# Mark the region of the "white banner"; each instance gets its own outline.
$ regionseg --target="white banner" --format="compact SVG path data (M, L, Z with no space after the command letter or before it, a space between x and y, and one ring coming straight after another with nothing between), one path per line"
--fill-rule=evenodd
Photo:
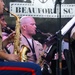
M55 13L54 12L54 7L55 9L54 4L51 4L50 1L52 0L44 0L45 2L46 3L42 2L40 1L42 0L32 0L32 2L31 3L17 2L10 2L10 12L11 12L19 16L19 17L26 16L31 16L39 18L57 18L57 14ZM75 4L62 4L61 7L61 18L73 18L71 17L75 16ZM11 15L10 15L11 17L13 16ZM52 3L53 3L53 2L52 1ZM58 12L58 11L57 10L57 12Z
M64 18L71 18L75 16L75 4L62 4L61 9L61 17Z

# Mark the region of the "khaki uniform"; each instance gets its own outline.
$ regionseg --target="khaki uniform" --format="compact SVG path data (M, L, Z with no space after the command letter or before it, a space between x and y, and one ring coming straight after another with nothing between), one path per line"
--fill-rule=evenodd
M32 51L29 46L27 41L24 37L24 36L21 35L20 48L21 51L21 46L23 45L27 46L30 50L30 51L31 52L27 53L28 61L31 62L37 62L40 58L40 56L43 52L43 49L42 44L35 40L33 40L34 44L35 52L37 60L37 61L34 60L33 52ZM11 44L8 48L8 51L9 49L12 54L14 49L14 48L13 44L11 47Z
M34 59L32 50L30 48L30 46L29 46L27 41L24 36L21 35L21 43L20 41L21 47L23 45L27 46L30 50L31 51L27 54L28 58L28 61L35 62L36 62ZM44 53L43 52L43 48L42 44L35 40L33 40L35 51L36 57L38 61L40 57L40 54Z

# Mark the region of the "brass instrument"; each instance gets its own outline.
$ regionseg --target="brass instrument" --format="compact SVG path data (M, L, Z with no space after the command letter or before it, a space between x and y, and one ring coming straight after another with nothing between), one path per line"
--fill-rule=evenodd
M43 35L49 37L47 36L52 36L52 34L50 33L45 33L38 29L36 29L36 32L41 33Z
M46 48L45 46L44 50L40 56L38 62L37 60L37 65L38 63L41 67L42 74L44 72L45 74L45 71L49 73L47 74L52 74L52 71L50 67L50 61L49 63L46 59L47 54L46 51L51 48L51 46L49 47L47 46L48 44L47 45L45 41ZM50 33L45 33L41 31L38 29L37 28L36 32L40 33L40 34L48 37L48 38L52 37L52 34Z
M0 23L0 52L2 49L2 28Z
M26 62L27 60L27 56L26 56L29 51L30 53L30 50L27 46L23 45L22 44L22 48L20 52L20 58L21 62Z
M5 27L4 30L9 30L7 31L13 32L15 30L13 30L9 27Z
M23 62L27 61L27 55L26 55L29 49L27 49L29 48L24 45L22 46L22 50L20 50L20 20L18 16L10 12L9 12L7 8L4 8L4 10L12 15L16 18L16 24L15 31L14 44L14 54L19 55L20 55L20 59L22 63ZM9 29L9 28L8 27L8 29ZM23 56L23 57L22 58L22 56ZM25 59L24 60L24 58L25 58Z
M50 67L50 62L47 62L45 58L45 52L41 52L43 53L41 54L39 60L37 61L37 65L38 63L41 67L42 74L44 72L45 74L45 70L48 74L52 74L52 71Z

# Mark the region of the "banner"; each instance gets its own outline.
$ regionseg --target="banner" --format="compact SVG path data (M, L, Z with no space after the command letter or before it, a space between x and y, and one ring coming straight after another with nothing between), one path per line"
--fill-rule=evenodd
M54 2L50 2L52 3L49 2L53 0L31 0L31 2L30 3L22 2L10 2L10 12L12 12L20 17L25 16L32 16L38 18L58 18L56 17L60 14L56 14L60 12L60 9L56 8L56 13L54 13L54 10L55 6ZM61 7L61 18L73 18L71 17L75 16L75 4L62 4ZM12 15L9 16L12 17Z

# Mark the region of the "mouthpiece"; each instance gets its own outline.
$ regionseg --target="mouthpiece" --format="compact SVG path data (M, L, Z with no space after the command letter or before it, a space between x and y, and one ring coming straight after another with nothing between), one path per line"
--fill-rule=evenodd
M4 8L5 11L9 13L10 13L8 10L8 8Z
M15 16L16 19L18 19L18 16L15 14L9 11L8 8L4 8L5 11L10 14L14 16Z
M41 33L43 33L38 29L36 29L36 32Z

